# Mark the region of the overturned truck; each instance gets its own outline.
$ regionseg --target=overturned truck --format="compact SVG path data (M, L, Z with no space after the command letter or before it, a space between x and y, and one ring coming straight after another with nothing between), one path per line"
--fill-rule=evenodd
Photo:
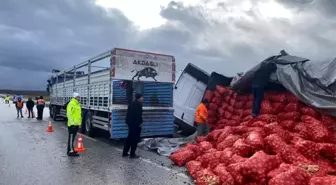
M216 185L226 184L235 185L251 184L284 185L296 184L309 185L336 184L336 167L335 163L336 157L336 119L335 115L336 107L335 87L336 83L335 59L327 62L314 62L299 57L291 56L282 51L281 55L270 57L266 61L274 61L278 66L277 72L272 76L271 81L267 87L261 109L261 115L255 118L251 117L251 110L253 98L250 92L251 87L250 83L254 72L259 66L249 71L238 81L231 86L216 86L216 90L207 91L205 97L212 101L209 105L209 118L208 123L212 130L207 136L197 137L196 142L190 143L172 154L170 158L174 163L180 166L185 165L190 175L194 178L197 185L211 184Z

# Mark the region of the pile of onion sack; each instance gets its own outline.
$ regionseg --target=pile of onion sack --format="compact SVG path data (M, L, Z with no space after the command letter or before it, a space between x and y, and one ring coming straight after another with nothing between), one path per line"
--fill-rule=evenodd
M252 118L251 111L253 99L252 95L239 95L225 87L217 86L216 91L207 91L204 98L209 99L208 112L208 124L212 130L207 136L197 137L196 142L188 144L171 155L170 159L178 166L185 166L197 185L314 185L336 185L336 139L335 135L336 127L336 117L325 115L302 103L293 95L289 93L266 92L261 107L261 114L256 118Z

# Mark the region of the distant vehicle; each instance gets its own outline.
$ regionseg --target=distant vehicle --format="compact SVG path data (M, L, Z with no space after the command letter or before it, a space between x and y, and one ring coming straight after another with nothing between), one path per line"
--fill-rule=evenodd
M175 60L173 56L125 49L115 48L90 59L67 70L54 70L52 75L48 81L47 89L49 90L51 100L49 108L51 117L55 120L61 119L66 119L66 104L72 97L73 92L78 92L81 96L81 100L83 123L81 129L82 133L87 133L92 137L97 129L108 131L111 139L127 138L128 129L125 120L128 104L128 98L136 93L142 93L144 98L143 116L144 122L141 135L145 137L173 135L174 128L173 89L175 81ZM126 92L128 90L120 86L124 81L131 83L135 92L131 94ZM109 67L97 66L99 62L109 62ZM98 71L92 70L96 67L105 68ZM86 67L87 71L81 70Z

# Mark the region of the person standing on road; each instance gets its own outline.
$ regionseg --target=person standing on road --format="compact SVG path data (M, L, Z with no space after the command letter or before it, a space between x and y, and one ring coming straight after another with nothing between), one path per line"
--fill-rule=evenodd
M10 99L8 95L5 97L5 103L8 104L9 104Z
M208 116L208 112L206 107L208 104L208 100L206 99L204 99L199 105L196 110L195 115L195 123L194 123L197 129L197 136L204 136L209 132L209 128L206 123Z
M19 118L19 113L22 119L23 117L22 110L23 106L23 102L21 98L22 97L19 97L16 102L15 104L17 111L17 118Z
M34 118L33 107L35 106L35 102L31 100L33 99L30 97L26 103L26 107L28 111L28 118L32 117L33 118Z
M130 158L138 158L140 157L136 155L136 149L139 141L142 128L143 121L142 114L143 110L142 106L143 100L143 96L140 94L136 94L135 97L136 100L131 104L128 107L126 118L126 123L128 126L128 136L125 142L122 157L125 157L130 156ZM131 149L130 154L128 154L129 150L130 149Z
M260 114L261 104L263 100L264 96L264 89L266 85L267 85L270 78L271 74L277 70L277 67L275 63L273 62L265 62L261 63L260 67L254 74L254 76L252 82L253 106L252 104L252 115L254 118L258 116Z
M79 156L79 155L74 149L74 142L76 135L79 130L80 125L81 127L82 121L82 113L80 103L80 94L75 92L74 94L73 92L73 97L70 101L66 107L66 111L68 120L67 126L68 124L68 131L69 135L68 136L68 140L67 155L70 156Z
M44 101L43 96L40 96L38 100L37 101L37 106L36 104L37 110L37 120L42 120L43 118L43 112L45 105L45 99Z

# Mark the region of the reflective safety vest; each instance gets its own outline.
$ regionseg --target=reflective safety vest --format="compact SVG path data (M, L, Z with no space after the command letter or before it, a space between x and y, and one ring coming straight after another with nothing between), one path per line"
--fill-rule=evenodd
M6 97L5 100L8 101L10 100L9 97Z
M81 108L80 104L78 100L74 98L72 98L70 102L68 104L66 108L67 115L68 121L68 127L73 126L81 126L82 122L82 115Z
M23 108L23 101L17 101L17 108Z
M44 105L45 103L44 99L38 99L37 104L38 105Z
M195 122L197 123L204 124L206 122L208 115L207 109L205 105L202 102L197 108L195 114Z

